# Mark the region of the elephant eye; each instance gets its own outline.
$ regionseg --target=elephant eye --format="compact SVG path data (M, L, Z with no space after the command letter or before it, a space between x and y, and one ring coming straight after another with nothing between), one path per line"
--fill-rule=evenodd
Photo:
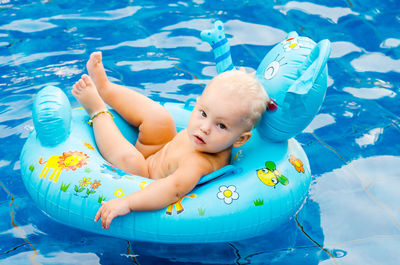
M277 61L272 61L267 67L264 73L264 78L268 80L272 78L278 73L280 66L279 62Z

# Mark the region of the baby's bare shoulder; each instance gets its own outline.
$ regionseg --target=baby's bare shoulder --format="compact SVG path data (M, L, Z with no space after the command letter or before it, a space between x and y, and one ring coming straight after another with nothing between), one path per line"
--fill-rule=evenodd
M229 156L223 153L216 154L212 154L199 152L195 152L185 159L183 160L187 163L190 163L196 167L200 167L204 169L204 174L208 174L217 170L228 164L229 164Z
M185 157L181 157L179 163L178 167L181 171L185 171L189 175L195 175L202 176L210 173L214 171L215 171L215 164L214 159L210 159L207 155L203 155L202 153L192 152L194 153L188 153Z

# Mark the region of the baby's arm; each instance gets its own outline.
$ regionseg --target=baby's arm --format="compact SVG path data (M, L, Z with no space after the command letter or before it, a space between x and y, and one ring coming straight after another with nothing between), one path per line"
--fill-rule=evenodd
M209 161L199 156L195 156L184 160L177 170L166 178L156 180L150 184L144 189L128 195L124 198L112 200L108 202L103 202L101 207L96 214L95 221L96 223L101 217L102 227L108 229L111 222L115 217L128 214L131 211L148 211L161 209L177 201L192 190L196 185L202 176L211 172L213 167Z

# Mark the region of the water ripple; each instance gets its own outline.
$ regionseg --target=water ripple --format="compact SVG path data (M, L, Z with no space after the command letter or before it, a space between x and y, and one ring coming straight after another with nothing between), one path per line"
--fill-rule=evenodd
M316 116L308 126L309 127L305 128L303 132L306 133L312 133L316 130L323 127L330 125L335 123L335 119L332 115L324 113L321 113Z
M166 69L173 68L174 64L178 63L178 61L168 60L163 60L153 61L148 60L144 61L125 61L117 62L116 65L119 66L129 66L130 70L133 71L156 70L154 69Z
M229 20L224 23L225 32L229 32L229 41L231 46L247 44L245 45L253 45L268 46L273 45L285 38L286 32L280 29L272 27L267 25L263 25L254 23L245 22L240 20ZM190 29L200 31L206 28L211 28L212 24L209 19L192 19L194 20L183 21L173 25L168 26L163 28L163 30ZM255 31L258 34L254 34Z
M378 87L370 88L362 88L346 87L342 90L351 94L355 97L365 99L379 99L385 97L390 97L392 98L396 96L396 93L391 90L383 88L376 88Z
M28 55L27 55L23 53L19 53L7 56L0 56L0 65L7 66L7 65L12 66L19 66L23 64L35 62L46 59L46 58L55 56L76 54L74 55L84 54L86 50L67 50L63 51L55 51L51 52L35 53Z
M329 7L308 2L303 2L291 1L284 5L277 5L273 8L280 10L279 11L286 15L288 11L295 10L301 11L308 14L313 15L317 15L328 20L328 21L332 22L336 24L338 23L339 18L349 15L359 15L359 13L353 11L349 8L339 7Z
M356 52L361 52L364 50L350 42L342 41L331 42L332 48L330 58L339 58L351 53Z
M19 31L25 33L31 33L35 32L42 31L56 27L58 26L48 22L43 22L47 19L40 19L36 20L30 19L22 19L20 20L15 20L8 24L1 26L0 29L5 30Z
M238 45L251 45L270 46L275 44L283 40L286 36L286 32L280 29L269 26L252 23L245 22L238 20L230 20L225 23L225 27L227 32L231 35L233 35L232 39L229 39L231 46Z
M201 41L199 37L198 38L189 36L170 36L172 32L160 32L162 33L157 33L150 36L146 38L131 41L127 41L112 45L103 46L98 48L101 50L113 50L122 47L148 47L155 46L156 48L163 49L169 48L188 47L195 48L199 51L210 51L209 45Z
M381 43L380 47L383 48L395 48L399 46L400 46L400 39L394 38L389 38L387 39L386 39Z
M362 56L351 61L350 63L356 71L361 72L365 72L369 71L381 73L387 73L391 71L400 73L400 61L392 58L382 53L374 52L375 53L370 53L362 55Z
M86 13L70 14L63 14L50 17L48 20L77 20L75 19L82 20L116 20L132 16L133 15L139 10L142 8L138 6L129 6L124 8L107 11L99 12L90 12Z

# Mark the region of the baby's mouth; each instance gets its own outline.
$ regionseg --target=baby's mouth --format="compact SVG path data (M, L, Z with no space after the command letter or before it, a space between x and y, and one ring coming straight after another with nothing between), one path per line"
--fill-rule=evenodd
M194 135L194 140L196 143L201 145L205 144L205 142L200 136Z

